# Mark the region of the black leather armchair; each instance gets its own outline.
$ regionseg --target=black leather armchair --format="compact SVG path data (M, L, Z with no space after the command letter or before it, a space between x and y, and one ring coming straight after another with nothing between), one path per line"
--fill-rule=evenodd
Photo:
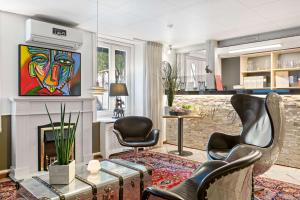
M148 200L152 196L154 196L169 200L205 200L203 199L214 200L218 199L227 200L248 200L253 198L253 177L252 175L253 165L261 156L261 152L249 146L238 146L233 148L224 161L208 161L206 162L193 172L192 176L177 186L169 190L165 190L154 187L148 187L143 193L142 200Z
M156 145L158 141L159 137L159 130L157 129L152 129L153 124L150 118L139 116L127 116L129 117L124 117L119 119L115 121L114 125L114 129L113 131L116 135L118 140L121 145L129 147L134 147L136 152L138 147L148 147Z
M232 96L231 102L241 120L243 127L241 134L233 136L222 133L213 133L210 138L207 147L207 155L210 160L224 160L232 148L239 145L248 145L261 151L263 155L259 162L256 162L254 169L254 175L260 175L269 169L275 162L282 148L285 131L284 130L284 125L285 121L284 116L284 106L281 97L275 93L269 93L265 98L261 98L249 95L239 94Z

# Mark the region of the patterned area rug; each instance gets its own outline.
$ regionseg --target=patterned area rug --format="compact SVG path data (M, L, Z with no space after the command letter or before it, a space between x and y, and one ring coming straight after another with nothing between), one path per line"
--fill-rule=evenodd
M15 184L13 181L8 181L0 183L0 199L7 200L12 200L16 199L15 197L16 193L16 189Z
M161 188L168 189L178 184L187 178L192 174L192 171L202 164L201 163L194 161L189 160L172 155L159 153L149 151L145 151L139 153L135 159L132 153L127 153L112 157L121 158L127 160L132 161L136 160L137 162L151 167L154 169L152 178L153 184ZM293 184L262 177L255 177L255 185L265 189L258 191L254 195L262 200L300 200L300 185Z
M189 160L172 155L159 153L148 151L143 151L145 152L140 152L136 158L134 158L133 153L126 153L115 156L112 158L120 158L131 161L135 161L153 168L153 185L159 186L161 188L168 189L178 184L187 178L191 175L193 170L197 168L201 163ZM300 200L300 185L296 185L284 182L261 177L257 177L255 180L255 185L258 186L263 187L264 189L254 194L262 200ZM14 200L16 192L15 188L15 184L11 181L0 183L0 199L10 200Z

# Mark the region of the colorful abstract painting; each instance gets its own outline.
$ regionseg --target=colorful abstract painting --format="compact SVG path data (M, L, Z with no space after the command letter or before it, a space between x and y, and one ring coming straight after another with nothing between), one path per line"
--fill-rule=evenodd
M22 96L81 96L81 53L58 50L38 47L23 45L19 45L19 95Z

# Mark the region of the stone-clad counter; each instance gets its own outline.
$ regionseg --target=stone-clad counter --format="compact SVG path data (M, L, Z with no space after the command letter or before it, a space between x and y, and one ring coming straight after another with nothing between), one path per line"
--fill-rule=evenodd
M214 132L222 132L233 135L240 133L242 126L239 118L237 114L234 110L230 102L231 95L175 95L174 105L188 104L194 106L196 110L198 110L206 115L201 119L184 119L184 146L198 149L205 150L209 137ZM278 159L277 164L293 167L300 168L300 95L281 95L284 101L286 118L286 132L283 149ZM177 144L177 119L167 119L166 124L167 142L173 144ZM260 95L263 97L266 95Z

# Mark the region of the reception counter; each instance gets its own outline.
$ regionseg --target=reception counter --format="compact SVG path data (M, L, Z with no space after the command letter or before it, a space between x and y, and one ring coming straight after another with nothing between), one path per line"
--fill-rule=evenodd
M271 92L275 92L279 94L286 95L300 95L300 89L273 89L275 90L267 89L242 89L238 90L230 90L218 91L214 90L198 91L178 91L177 94L180 95L224 95L243 94L267 94Z
M189 95L175 95L174 105L179 105L186 104L190 105L198 112L204 113L204 117L201 119L186 119L184 122L184 133L183 144L184 146L198 149L205 150L210 135L214 132L221 132L233 135L240 133L242 126L239 118L230 103L230 99L233 94L227 93L226 94L222 93L195 95L188 93ZM281 94L285 105L286 125L286 132L283 149L278 159L277 164L298 168L300 168L300 95ZM177 144L177 123L176 119L168 119L166 123L167 142L173 144ZM265 97L265 93L261 95L257 94L258 96Z

